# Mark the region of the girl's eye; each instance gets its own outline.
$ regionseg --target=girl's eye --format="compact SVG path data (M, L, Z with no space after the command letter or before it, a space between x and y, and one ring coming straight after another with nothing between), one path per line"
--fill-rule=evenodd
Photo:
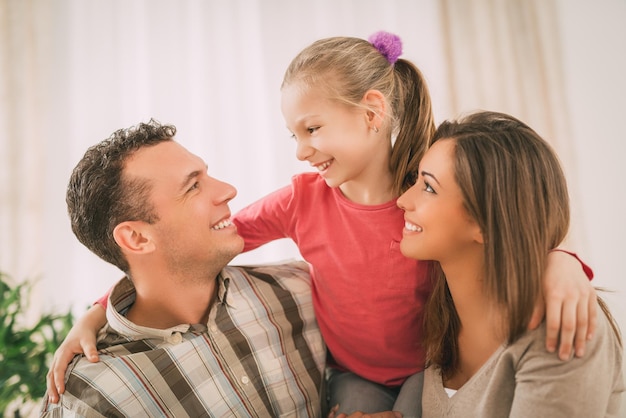
M428 182L424 181L424 191L435 194L435 190L432 188Z
M311 134L315 133L320 127L318 126L313 126L315 127L311 127L307 128L308 133Z

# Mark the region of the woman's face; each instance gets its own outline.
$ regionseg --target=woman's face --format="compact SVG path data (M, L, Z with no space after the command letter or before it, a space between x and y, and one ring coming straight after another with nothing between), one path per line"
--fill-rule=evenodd
M463 256L470 249L475 250L477 244L482 243L482 235L478 226L465 209L463 196L455 178L455 141L451 139L443 139L434 143L420 162L418 179L415 184L398 199L398 206L405 211L405 224L401 246L401 251L406 257L422 260L433 260L443 262Z

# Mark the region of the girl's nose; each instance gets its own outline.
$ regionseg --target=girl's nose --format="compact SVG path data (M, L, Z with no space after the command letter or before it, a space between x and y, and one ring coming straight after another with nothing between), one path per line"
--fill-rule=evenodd
M304 161L306 160L314 154L315 150L305 141L301 140L297 142L296 155L296 156L300 161Z

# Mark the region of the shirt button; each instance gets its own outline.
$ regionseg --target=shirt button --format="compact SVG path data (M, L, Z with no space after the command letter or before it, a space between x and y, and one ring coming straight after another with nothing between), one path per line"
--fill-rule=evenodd
M249 378L247 376L243 376L241 379L241 382L246 385L249 383Z
M175 333L171 335L169 339L169 342L173 344L178 344L182 342L182 337L181 333Z

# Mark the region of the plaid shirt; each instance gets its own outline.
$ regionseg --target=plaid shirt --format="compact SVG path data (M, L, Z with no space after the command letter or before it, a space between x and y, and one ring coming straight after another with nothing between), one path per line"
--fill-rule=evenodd
M325 349L315 321L311 300L309 270L304 262L250 267L226 267L219 276L217 301L211 308L207 325L180 325L164 330L141 327L129 322L123 315L135 300L135 290L128 278L120 281L111 293L107 310L108 325L99 334L100 362L92 364L81 356L76 357L68 369L66 377L66 390L58 404L44 403L42 417L78 416L93 417L278 417L320 417L320 396L325 358Z

